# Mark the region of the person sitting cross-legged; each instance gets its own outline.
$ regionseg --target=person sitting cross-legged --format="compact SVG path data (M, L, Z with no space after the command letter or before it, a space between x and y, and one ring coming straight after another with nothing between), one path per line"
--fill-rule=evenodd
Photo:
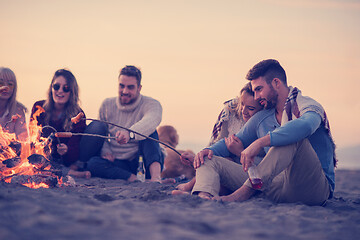
M84 136L81 141L80 146L80 161L86 164L86 169L90 171L92 176L96 177L114 179L123 179L132 182L137 180L136 175L139 156L143 155L146 173L146 178L156 182L161 182L161 172L164 157L161 151L159 143L143 137L130 131L122 129L113 125L108 125L103 122L94 121L86 128L85 133L115 136L117 138L106 141L102 138L90 136ZM126 66L121 69L118 79L119 96L105 99L102 104L99 111L99 119L103 121L112 123L135 131L147 136L158 139L156 128L160 123L162 118L162 108L160 103L154 99L140 94L141 88L141 72L136 66Z
M196 194L203 198L227 201L243 201L248 199L256 193L257 189L252 185L246 172L253 164L255 156L264 148L266 155L257 167L258 174L263 183L259 190L263 192L265 197L275 202L299 202L309 205L321 205L328 199L332 197L335 186L335 178L334 169L336 164L335 153L335 146L331 136L329 124L326 113L321 105L311 98L303 96L299 89L287 85L286 73L278 61L271 59L258 62L248 73L247 78L251 83L255 96L265 108L250 119L236 135L240 140L244 148L240 153L242 165L223 159L231 154L223 140L199 152L194 159L194 166L196 170L196 182L191 193ZM230 195L218 196L220 185L224 185L233 191Z

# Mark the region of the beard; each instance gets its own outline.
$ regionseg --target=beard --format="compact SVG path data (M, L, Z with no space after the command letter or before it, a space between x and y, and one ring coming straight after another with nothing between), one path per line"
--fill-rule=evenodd
M270 91L267 97L261 100L265 100L266 103L265 104L264 108L266 109L270 109L274 108L277 104L278 93L274 90L274 89L270 84Z
M138 96L133 96L126 94L121 94L120 99L119 97L121 105L130 105L134 103L136 101ZM124 97L126 98L123 98Z

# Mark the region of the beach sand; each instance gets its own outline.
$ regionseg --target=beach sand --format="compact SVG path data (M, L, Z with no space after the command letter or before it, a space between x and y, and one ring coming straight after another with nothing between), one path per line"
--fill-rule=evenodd
M171 190L175 189L175 185L168 185L156 183L127 183L122 180L110 180L95 178L87 179L76 179L76 185L71 187L58 187L47 189L32 189L16 184L0 183L0 239L103 239L246 239L360 239L360 171L338 170L336 174L336 190L333 199L329 200L324 207L299 204L275 204L265 199L257 197L241 203L224 203L206 200L191 195L171 196Z

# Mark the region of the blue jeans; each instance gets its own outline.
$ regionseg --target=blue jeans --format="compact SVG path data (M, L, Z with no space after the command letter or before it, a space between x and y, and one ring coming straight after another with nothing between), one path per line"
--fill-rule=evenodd
M150 165L155 162L159 162L162 170L164 161L164 156L158 143L149 139L139 141L139 151L134 159L124 160L119 160L115 159L115 161L111 162L106 159L100 157L101 150L104 142L104 138L85 136L83 136L80 143L80 161L88 163L86 169L91 172L92 176L96 177L114 179L128 179L131 174L136 174L139 156L142 155L143 157L147 179L151 178L149 168ZM107 135L107 124L100 122L94 121L85 129L85 133L97 134L105 136ZM149 136L155 139L159 139L157 131L156 131Z

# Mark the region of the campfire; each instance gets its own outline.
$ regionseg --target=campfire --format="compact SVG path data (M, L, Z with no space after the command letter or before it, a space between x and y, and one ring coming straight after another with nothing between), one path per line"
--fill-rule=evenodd
M0 182L15 183L21 184L30 188L45 188L54 187L62 184L62 174L61 170L53 168L48 160L51 153L52 135L47 138L41 137L42 128L37 125L37 117L45 110L40 107L39 106L34 115L34 119L29 124L29 138L26 142L21 142L16 138L15 134L8 133L7 131L0 126ZM17 120L14 116L11 121Z

